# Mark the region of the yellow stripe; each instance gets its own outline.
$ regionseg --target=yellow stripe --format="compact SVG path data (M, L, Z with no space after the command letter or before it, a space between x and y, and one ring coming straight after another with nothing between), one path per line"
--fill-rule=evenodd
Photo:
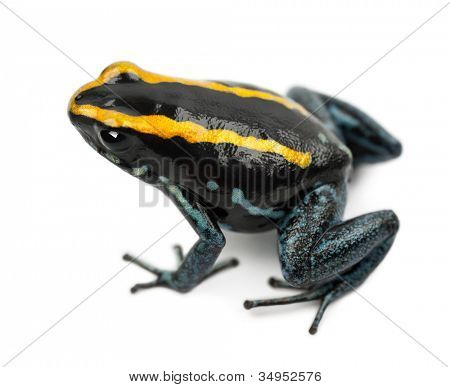
M171 82L180 83L186 85L197 86L209 89L232 94L245 98L254 97L279 103L291 109L296 110L305 116L311 115L303 106L294 101L264 91L248 89L241 87L236 87L226 86L216 82L188 80L187 79L177 78L161 75L145 71L134 64L129 62L116 62L107 67L96 80L85 85L76 92L74 96L85 90L100 86L106 83L111 79L122 73L132 73L136 75L145 82L153 84L164 82ZM72 102L74 97L72 97Z
M217 144L222 143L229 143L238 146L262 152L272 152L280 155L290 162L298 165L303 168L309 167L311 160L311 154L308 152L304 153L289 148L273 140L259 139L252 136L244 137L230 130L222 129L213 129L209 130L198 124L188 121L178 122L161 115L131 116L115 111L103 109L90 105L78 105L74 103L71 106L71 113L78 115L82 115L96 120L104 124L113 128L122 127L130 128L139 132L144 133L152 134L164 139L169 139L177 136L181 137L190 143L198 143L205 142Z

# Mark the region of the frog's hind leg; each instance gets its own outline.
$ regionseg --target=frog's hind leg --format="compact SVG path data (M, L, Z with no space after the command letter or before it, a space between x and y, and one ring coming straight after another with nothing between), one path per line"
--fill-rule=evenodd
M270 299L256 300L248 300L244 302L244 307L248 309L265 306L283 305L316 300L321 300L321 303L309 331L312 335L316 333L321 320L326 309L331 303L359 286L371 273L382 260L393 243L394 237L391 237L372 250L371 253L357 264L350 270L344 274L339 275L333 279L298 295ZM296 289L292 285L290 289ZM279 286L285 288L289 286Z
M384 258L392 244L399 226L398 218L392 211L388 210L370 213L345 221L341 220L343 205L345 201L345 186L326 185L316 189L305 197L304 202L294 209L279 225L279 251L281 267L284 279L294 288L313 286L307 292L297 295L268 300L245 301L244 306L248 309L261 306L277 305L308 301L320 299L322 302L310 332L315 333L324 312L330 303L360 285ZM287 287L276 281L276 287Z
M289 91L288 96L301 104L323 122L325 126L334 131L337 136L349 147L352 152L355 164L366 163L373 163L392 159L397 157L401 154L402 148L401 143L384 129L381 125L361 110L350 104L341 100L300 87L294 87Z

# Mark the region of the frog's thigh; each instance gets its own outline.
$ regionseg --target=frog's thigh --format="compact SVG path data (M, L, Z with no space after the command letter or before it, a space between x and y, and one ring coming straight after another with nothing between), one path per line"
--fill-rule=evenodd
M366 214L335 225L324 232L311 246L311 248L306 251L301 247L305 245L308 235L307 230L298 229L290 229L288 224L280 234L280 258L283 276L291 285L296 286L325 281L349 270L358 272L352 277L355 286L362 282L385 256L391 245L399 226L398 219L393 211L386 210ZM288 237L297 234L298 238ZM298 224L296 221L291 224Z
M356 164L363 162L377 162L391 159L400 155L402 149L401 144L398 140L385 130L381 125L368 115L356 107L344 101L300 87L295 87L288 91L288 96L303 105L322 121L328 129L335 131L339 138L345 142L352 152Z

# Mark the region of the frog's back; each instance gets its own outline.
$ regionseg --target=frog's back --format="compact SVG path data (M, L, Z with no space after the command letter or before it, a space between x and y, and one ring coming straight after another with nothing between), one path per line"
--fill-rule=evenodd
M92 85L86 93L81 93L80 102L93 105L108 119L111 112L113 120L118 119L141 137L143 141L161 157L176 159L190 159L195 163L205 160L216 162L215 173L219 180L227 179L230 186L242 188L236 178L228 175L238 167L242 170L232 173L241 178L245 169L255 179L269 178L272 190L285 185L301 185L304 190L318 181L340 180L350 164L350 157L347 150L339 140L302 106L295 102L270 91L245 84L217 81L194 81L163 76L145 71L132 64L121 62L108 67L100 78L104 84ZM206 178L201 167L194 177L202 180Z
M294 101L269 90L260 88L256 86L242 83L220 81L220 83L230 87L236 87L263 93L252 98L240 98L237 102L234 96L227 96L227 102L220 106L220 109L225 110L225 126L228 122L231 126L233 116L237 121L233 128L237 132L263 139L270 139L296 152L312 155L305 166L295 162L291 164L291 169L301 168L318 171L322 170L347 171L351 161L351 153L332 131L325 127L319 119L301 105ZM273 159L278 161L265 166L269 168L284 166L286 159L282 157L278 158L274 151ZM266 92L268 96L275 96L273 100L265 97ZM223 93L219 96L223 98Z
M257 164L261 160L260 167L270 168L283 166L288 161L292 164L289 168L328 167L330 163L334 165L346 164L346 157L337 138L301 105L276 93L247 84L217 81L194 81L163 76L146 72L130 64L124 71L109 79L104 86L97 87L99 95L112 93L121 98L114 98L105 105L92 88L89 93L95 97L91 100L99 107L133 116L145 115L150 119L156 115L166 118L158 123L164 126L154 136L157 143L162 137L166 143L175 141L188 148L191 156L210 157L228 161L246 163L252 161ZM173 127L180 123L192 123L192 126L184 125L185 136ZM209 131L206 135L203 129Z

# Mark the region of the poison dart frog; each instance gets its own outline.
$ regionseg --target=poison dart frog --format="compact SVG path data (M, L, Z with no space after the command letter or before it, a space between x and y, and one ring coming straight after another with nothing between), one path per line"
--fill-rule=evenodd
M129 62L117 62L107 67L96 80L85 85L75 92L68 106L70 120L84 139L101 155L123 170L160 190L172 200L198 235L198 240L185 255L177 245L180 264L176 271L161 270L127 254L123 257L157 276L154 281L133 285L131 292L161 286L185 293L215 274L238 264L236 258L215 263L226 242L222 229L244 232L258 232L274 229L278 232L278 253L283 279L270 278L268 283L275 288L302 289L301 294L280 298L244 301L245 308L322 300L309 332L314 334L328 305L360 285L385 257L393 242L399 227L399 220L392 210L378 211L343 220L347 186L353 167L361 163L372 163L391 159L401 155L401 144L373 119L351 104L302 87L293 87L285 97L271 91L247 84L221 81L197 81L160 75L146 71Z

